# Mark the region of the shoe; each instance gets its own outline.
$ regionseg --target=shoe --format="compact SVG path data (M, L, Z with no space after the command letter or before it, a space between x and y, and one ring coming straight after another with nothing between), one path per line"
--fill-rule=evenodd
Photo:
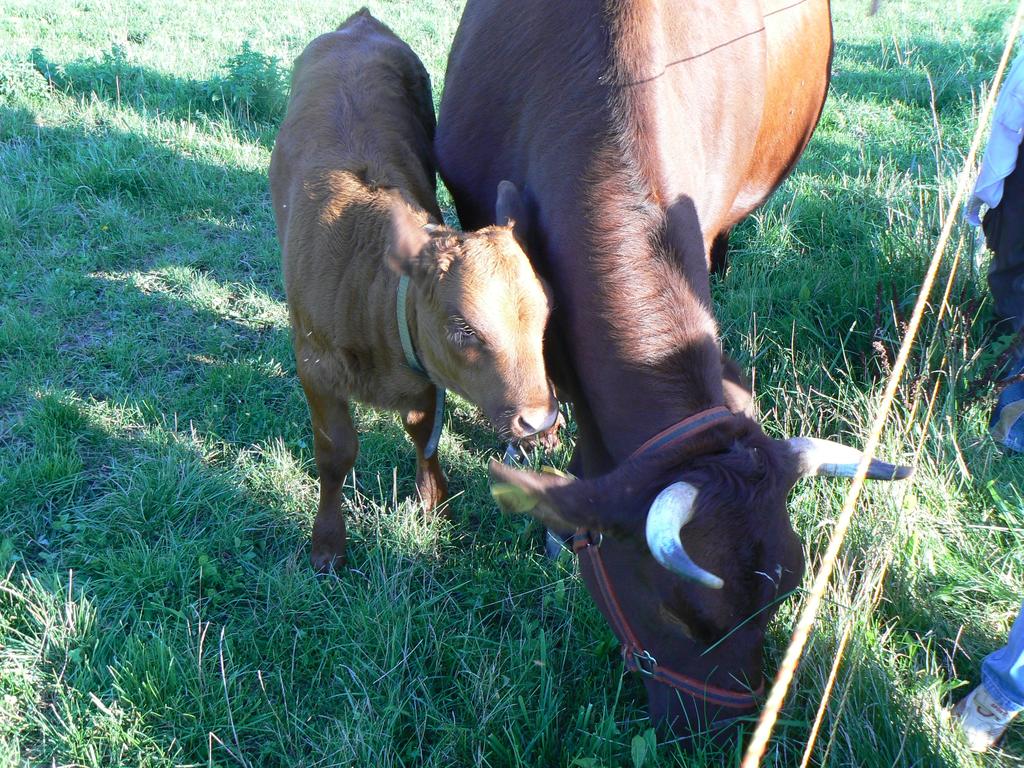
M1001 392L991 418L989 430L994 440L1005 448L1018 452L1024 452L1024 381L1018 381L1009 385ZM1006 378L1011 378L1024 373L1024 359L1020 359L1011 367Z
M979 685L953 707L953 716L965 738L971 751L980 753L986 751L995 745L1002 736L1010 722L1016 717L1017 712L1007 710L995 701L983 685Z

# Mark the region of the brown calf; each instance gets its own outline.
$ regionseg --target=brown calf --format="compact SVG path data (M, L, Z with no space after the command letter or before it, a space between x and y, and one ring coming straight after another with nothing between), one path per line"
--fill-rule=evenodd
M513 235L511 218L520 202L514 185L500 185L496 225L466 235L440 224L431 148L435 123L428 73L411 49L364 9L350 17L337 31L317 37L296 60L288 112L272 153L270 180L298 371L311 412L321 497L313 530L312 563L321 570L343 561L346 538L340 503L341 484L357 456L358 439L349 410L350 400L399 411L417 451L417 491L429 509L445 499L447 481L434 453L425 450L434 428L436 387L448 388L478 405L504 438L521 438L552 426L558 411L543 363L542 337L549 310L546 292ZM397 307L400 276L409 279L405 310L412 348L427 375L412 370L401 345Z

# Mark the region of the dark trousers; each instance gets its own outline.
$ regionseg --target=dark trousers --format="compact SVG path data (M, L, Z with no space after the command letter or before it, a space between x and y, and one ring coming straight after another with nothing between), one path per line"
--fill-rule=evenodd
M997 315L1011 321L1015 330L1020 330L1024 325L1024 143L1019 150L1015 170L1005 179L1003 195L1000 204L986 212L983 218L983 228L988 248L993 254L988 280Z

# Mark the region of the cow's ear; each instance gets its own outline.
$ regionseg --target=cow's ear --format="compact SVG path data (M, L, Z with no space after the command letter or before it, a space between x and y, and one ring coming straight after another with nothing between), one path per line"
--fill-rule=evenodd
M426 250L431 238L426 225L402 199L397 199L391 204L390 215L390 228L389 239L386 255L388 265L395 273L415 278L421 276L429 269L430 258Z
M569 488L575 481L569 476L552 471L539 473L515 469L492 459L490 465L491 495L505 514L529 514L550 529L561 530L571 530L581 525L583 521L565 515L568 510L560 509L559 492Z
M620 537L635 537L643 535L644 516L633 514L634 508L630 503L635 495L637 487L629 480L633 471L628 463L599 478L578 479L546 466L539 472L516 469L492 460L489 467L492 495L505 513L512 514L528 514L544 524L547 528L562 531L581 528L597 532L608 532Z
M503 180L498 184L495 211L495 220L498 225L512 227L514 234L521 244L527 243L528 225L525 206L521 195L515 184L507 180Z

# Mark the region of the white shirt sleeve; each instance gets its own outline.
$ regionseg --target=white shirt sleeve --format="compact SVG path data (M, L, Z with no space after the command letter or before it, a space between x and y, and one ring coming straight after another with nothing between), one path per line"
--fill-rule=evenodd
M994 109L991 133L971 199L968 202L965 214L968 222L977 227L980 223L980 212L982 204L992 207L998 205L1002 198L1005 178L1014 170L1020 146L1024 137L1024 49L1017 56L1005 79Z

